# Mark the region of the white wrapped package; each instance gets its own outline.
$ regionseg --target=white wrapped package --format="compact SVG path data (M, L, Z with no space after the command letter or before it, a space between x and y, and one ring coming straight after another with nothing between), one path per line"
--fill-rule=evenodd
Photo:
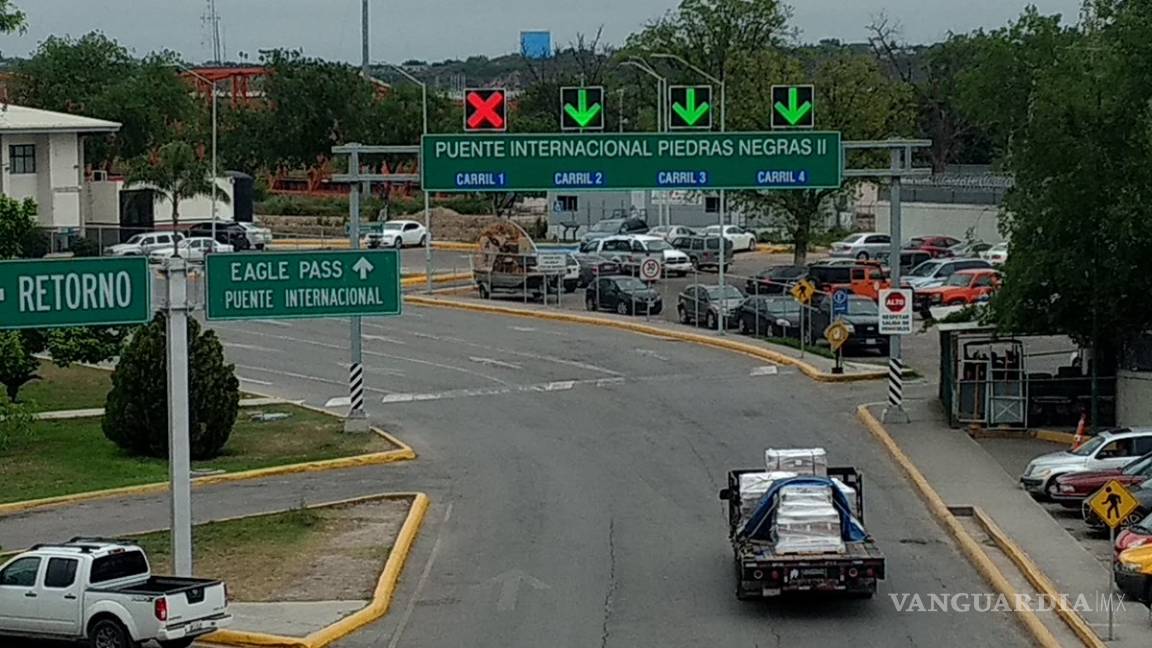
M856 491L853 487L849 486L837 478L833 477L832 479L838 489L848 501L849 505L849 509L852 515L857 518L859 517L859 512L857 509L857 495Z
M786 507L790 505L827 507L832 506L833 500L832 487L816 485L794 485L783 488L780 494L782 505Z
M812 448L810 449L769 449L765 450L766 467L768 471L785 471L794 472L799 474L825 476L827 475L827 459L825 450L821 448Z
M782 554L813 553L843 553L846 549L841 537L840 518L835 508L830 505L823 506L803 505L786 505L782 502L776 516L776 552Z
M745 473L739 476L739 484L740 506L742 519L747 519L757 508L763 496L776 481L796 477L794 472L771 472Z

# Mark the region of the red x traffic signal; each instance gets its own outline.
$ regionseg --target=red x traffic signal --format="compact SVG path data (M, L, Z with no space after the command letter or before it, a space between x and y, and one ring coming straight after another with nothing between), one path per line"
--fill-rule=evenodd
M501 131L507 130L506 109L506 94L504 89L471 89L465 91L464 110L465 108L464 129L468 132Z

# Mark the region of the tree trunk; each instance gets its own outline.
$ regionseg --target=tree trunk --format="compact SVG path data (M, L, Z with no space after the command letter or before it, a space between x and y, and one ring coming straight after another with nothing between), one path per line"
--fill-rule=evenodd
M172 223L173 243L173 256L178 256L178 241L175 235L178 229L179 219L179 197L174 191L171 196L172 204Z

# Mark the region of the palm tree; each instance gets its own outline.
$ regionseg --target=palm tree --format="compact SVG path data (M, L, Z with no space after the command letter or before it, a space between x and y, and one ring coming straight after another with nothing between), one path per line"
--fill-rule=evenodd
M162 146L149 157L131 166L128 176L129 182L145 184L164 196L172 204L172 226L175 231L179 223L180 202L203 196L211 196L215 191L217 200L225 204L229 203L229 197L216 186L211 175L211 167L187 142L173 142ZM177 241L173 239L173 255L177 255Z

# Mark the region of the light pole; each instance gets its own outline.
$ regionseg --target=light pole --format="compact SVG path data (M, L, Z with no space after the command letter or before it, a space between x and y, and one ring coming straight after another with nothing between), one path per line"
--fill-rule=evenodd
M211 210L212 214L211 233L214 247L216 245L218 201L217 193L218 169L218 98L216 86L216 82L208 79L184 65L176 62L176 66L209 86L212 94L212 175Z
M426 285L427 292L431 293L433 284L432 271L432 243L430 223L430 198L427 190L421 187L424 198L424 221L426 233L425 239ZM427 136L429 129L427 90L427 84L421 81L400 66L387 63L385 65L410 81L420 86L422 93L422 134ZM419 159L421 167L425 160Z
M668 130L669 119L667 113L667 79L658 73L646 62L642 59L636 58L630 58L621 64L634 67L644 72L657 80L658 99L656 104L657 132L663 132ZM659 225L664 225L664 205L660 204L658 208Z
M726 110L725 106L726 94L726 86L725 82L684 59L679 55L667 53L657 53L650 55L654 58L677 61L718 86L720 90L720 132L726 132ZM719 192L719 224L720 228L718 278L723 292L725 284L725 227L727 218L726 193L722 188ZM719 335L725 335L725 316L722 308L719 317Z

